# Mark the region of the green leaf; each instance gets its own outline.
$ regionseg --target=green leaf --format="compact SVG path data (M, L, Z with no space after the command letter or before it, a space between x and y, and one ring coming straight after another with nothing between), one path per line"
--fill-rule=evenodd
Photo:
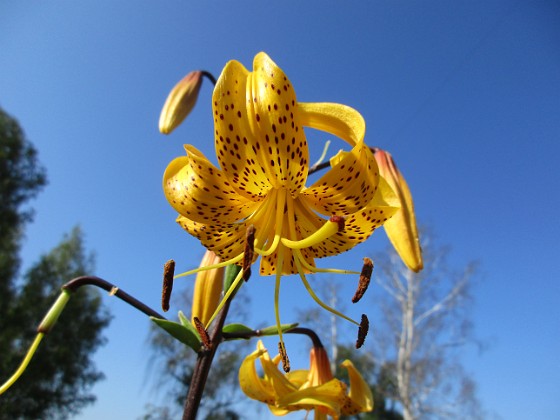
M200 351L201 346L201 342L200 338L198 334L192 325L187 321L191 328L179 323L171 321L159 319L154 317L150 317L156 324L178 340L190 347L196 352ZM179 316L181 319L181 312Z
M237 323L233 324L229 324L224 326L222 330L222 333L233 334L246 334L250 335L255 332L254 331L253 329L242 324ZM247 340L251 338L251 336L246 336L248 337L237 337L229 339L227 340L242 339L247 339Z

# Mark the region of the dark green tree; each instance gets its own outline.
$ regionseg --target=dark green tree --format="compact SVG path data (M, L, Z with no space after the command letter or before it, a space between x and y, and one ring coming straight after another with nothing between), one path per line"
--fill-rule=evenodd
M23 375L0 399L0 413L7 418L53 418L60 419L76 414L85 406L95 401L95 396L89 392L92 385L104 376L95 369L91 356L104 341L100 333L109 323L110 317L102 307L101 294L96 288L82 288L73 294L56 326L43 341L34 358ZM37 325L60 293L60 286L72 278L93 272L93 258L84 251L83 236L79 228L75 228L57 247L44 256L25 274L22 288L17 295L11 322L18 326L19 335L9 343L2 343L2 355L8 359L12 369L18 365L35 335Z
M19 251L25 223L32 219L32 210L24 207L30 199L34 198L46 183L45 171L38 162L36 149L26 139L17 121L11 117L0 108L0 303L0 342L7 342L15 332L9 321L13 309L12 304L15 293L15 282L20 264ZM0 358L0 368L3 372L5 368Z
M25 224L31 220L33 213L27 202L36 195L46 183L45 171L38 162L36 150L26 139L17 121L0 109L0 382L7 380L21 362L35 336L37 326L60 292L60 287L75 276L93 273L93 257L85 251L82 232L76 227L58 246L39 260L22 278L18 279L20 261L19 252ZM74 294L56 326L43 341L27 370L9 390L0 396L0 419L65 419L96 399L89 391L91 386L103 376L92 364L91 355L102 342L101 332L108 324L110 318L101 306L100 292L85 289Z

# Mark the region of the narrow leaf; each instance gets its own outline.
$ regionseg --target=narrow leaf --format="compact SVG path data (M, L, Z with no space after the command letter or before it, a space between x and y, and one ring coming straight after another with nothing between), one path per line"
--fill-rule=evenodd
M191 328L176 322L165 320L159 319L154 317L150 317L156 324L167 332L175 338L191 348L196 352L200 351L201 343L200 338L198 334L191 324Z

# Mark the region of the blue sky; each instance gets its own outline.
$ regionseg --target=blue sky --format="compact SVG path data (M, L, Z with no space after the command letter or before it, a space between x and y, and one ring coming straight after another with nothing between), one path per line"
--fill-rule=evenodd
M26 267L57 243L78 222L87 234L87 245L97 252L97 273L153 306L159 306L161 267L168 258L176 259L179 271L197 265L203 249L174 223L175 214L161 194L161 173L172 158L182 154L182 143L193 143L208 155L214 157L209 83L203 85L200 102L188 121L168 138L156 130L160 109L170 88L190 70L202 68L218 75L226 61L236 58L250 68L253 55L264 50L287 72L301 101L329 101L347 104L359 110L367 121L367 143L392 151L414 194L419 223L431 225L442 243L452 245L452 261L458 268L475 259L482 263L475 294L474 320L478 336L491 343L485 354L468 356L467 366L477 382L484 407L505 419L538 418L560 418L560 306L558 222L560 179L557 167L560 132L560 6L554 2L381 1L344 3L329 1L267 3L247 2L221 2L3 1L0 5L0 105L19 120L48 170L50 184L34 203L37 218L28 228L23 254ZM107 336L110 342L96 354L97 365L108 377L94 388L99 401L78 418L137 418L152 391L146 371L148 321L115 300L105 299L115 317ZM248 295L271 297L254 308L256 321L273 323L271 281L253 278ZM286 278L282 304L284 319L289 322L294 308L313 303ZM355 251L327 263L331 266L345 266L387 243L381 231ZM311 149L317 157L323 144L318 140Z

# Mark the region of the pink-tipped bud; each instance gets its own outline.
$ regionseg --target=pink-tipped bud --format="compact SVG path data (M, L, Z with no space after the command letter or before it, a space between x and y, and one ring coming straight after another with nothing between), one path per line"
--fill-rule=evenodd
M183 120L187 117L195 106L203 79L203 75L202 71L193 71L176 84L168 96L161 113L159 121L159 129L161 133L168 134L181 124Z
M385 230L392 244L403 261L408 268L415 272L419 272L423 267L423 261L416 222L412 197L408 185L395 163L390 153L384 151L379 149L375 149L375 158L377 162L380 174L387 182L396 194L400 203L401 207L384 225Z

